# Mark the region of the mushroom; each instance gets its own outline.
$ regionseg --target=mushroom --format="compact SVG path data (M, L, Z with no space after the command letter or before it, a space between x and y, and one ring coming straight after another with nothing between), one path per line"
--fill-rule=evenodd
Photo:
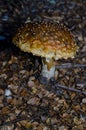
M72 57L70 58L74 58L75 55L78 48L73 36L67 28L62 25L58 24L59 23L54 23L47 21L37 21L35 22L30 22L25 24L25 25L18 29L18 31L14 37L13 36L13 41L15 45L19 47L22 51L32 53L34 55L43 57L42 58L42 68L41 77L43 77L47 79L48 82L50 79L55 77L55 60L61 59L62 58L66 59Z

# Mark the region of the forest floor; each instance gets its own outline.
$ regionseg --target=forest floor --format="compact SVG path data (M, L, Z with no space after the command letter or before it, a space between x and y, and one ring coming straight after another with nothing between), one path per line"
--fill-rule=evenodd
M71 1L67 0L66 1L62 0L44 0L40 1L36 0L31 1L31 0L26 1L22 0L16 4L16 2L8 0L6 4L3 0L0 4L1 8L0 17L1 18L0 23L0 32L1 30L0 37L0 130L86 130L86 0L72 0ZM74 35L78 45L80 49L77 53L74 59L63 60L56 61L56 67L58 74L56 81L49 84L44 85L39 82L39 78L41 69L41 61L40 57L33 56L32 54L21 52L11 41L11 37L13 33L12 31L16 27L15 23L19 26L18 20L20 19L22 20L21 25L26 19L29 15L31 20L49 19L49 20L62 23L69 28Z

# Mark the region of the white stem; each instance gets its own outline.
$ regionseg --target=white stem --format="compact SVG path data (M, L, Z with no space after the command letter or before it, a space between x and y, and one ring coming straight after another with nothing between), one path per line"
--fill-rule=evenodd
M42 76L47 78L48 80L53 77L55 77L55 65L53 60L51 59L44 59L46 60L42 60L43 64L42 69Z

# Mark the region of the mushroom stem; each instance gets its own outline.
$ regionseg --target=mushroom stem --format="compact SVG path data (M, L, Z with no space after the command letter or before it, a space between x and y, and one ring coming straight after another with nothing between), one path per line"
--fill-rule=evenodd
M42 74L41 72L42 77L48 78L46 79L48 80L55 77L55 62L53 58L51 59L47 58L43 58L42 61L43 64L42 69Z

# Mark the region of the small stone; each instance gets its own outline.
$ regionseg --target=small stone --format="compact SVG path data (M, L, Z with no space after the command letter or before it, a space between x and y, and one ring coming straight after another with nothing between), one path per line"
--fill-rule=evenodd
M86 98L83 98L82 101L82 103L86 104Z
M28 83L29 88L30 87L33 87L35 85L33 81L30 80Z
M12 94L10 90L8 89L6 89L5 92L5 96L10 96Z

